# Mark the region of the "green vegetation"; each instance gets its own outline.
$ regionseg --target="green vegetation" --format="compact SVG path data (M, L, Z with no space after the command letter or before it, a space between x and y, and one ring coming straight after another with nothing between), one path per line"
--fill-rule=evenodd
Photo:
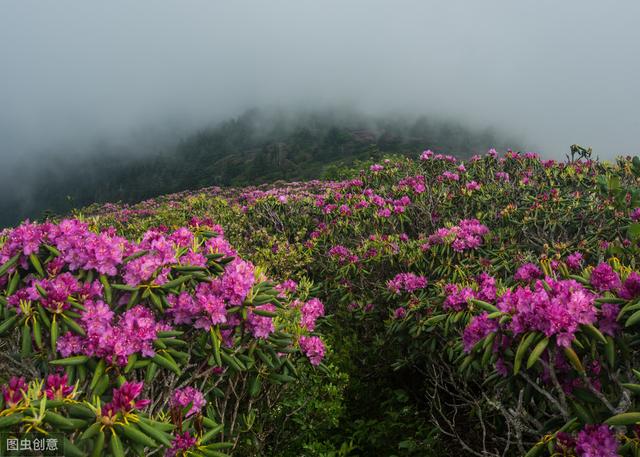
M377 118L361 115L320 112L295 115L252 110L238 117L201 130L183 139L174 145L158 147L156 152L141 153L133 148L101 143L77 156L66 153L54 154L39 162L37 169L17 169L13 181L4 183L7 188L0 199L0 227L14 224L25 218L35 219L47 214L58 214L95 202L136 202L159 195L211 186L245 186L282 180L295 181L326 177L333 178L337 167L351 164L357 160L379 159L384 153L412 153L427 144L437 151L455 151L461 158L485 151L489 148L506 146L492 130L475 131L453 121L439 121L428 118Z

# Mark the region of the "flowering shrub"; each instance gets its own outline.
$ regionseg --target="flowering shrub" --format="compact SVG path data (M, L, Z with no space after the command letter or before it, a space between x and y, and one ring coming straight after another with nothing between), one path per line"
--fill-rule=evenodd
M80 220L64 220L57 224L25 223L0 237L1 333L8 344L15 344L19 364L2 390L3 398L0 413L0 428L5 432L64 432L66 455L146 455L160 448L165 455L223 455L223 450L236 448L241 431L250 429L255 419L255 406L273 389L295 380L304 355L313 366L320 365L325 353L324 342L315 334L317 320L324 315L324 306L317 298L292 300L296 284L289 280L278 287L250 262L242 259L226 240L220 227L199 220L173 231L155 229L145 232L138 242L129 241L109 229L95 234Z
M628 451L636 452L638 444L635 428L625 427L640 423L640 403L634 399L640 391L640 371L622 369L630 361L628 349L636 337L634 327L640 320L637 301L640 293L636 288L638 273L618 265L617 271L607 262L585 269L580 276L570 275L567 268L559 268L557 273L530 263L519 268L513 276L513 286L503 288L498 294L481 292L488 276L480 277L475 285L463 288L452 284L446 286L442 308L447 314L429 318L426 323L442 330L451 337L457 333L460 340L456 350L461 352L460 369L468 376L477 371L485 372L484 391L486 396L494 395L493 405L500 410L500 404L519 404L520 411L503 411L505 421L522 427L519 433L544 434L543 440L529 449L528 456L539 455L546 450L552 455L615 456ZM456 331L451 325L455 322L466 322Z
M129 454L141 453L120 424L125 419L140 431L150 419L165 435L151 437L164 455L225 452L237 455L411 455L556 456L637 455L640 372L637 368L640 283L637 260L640 253L640 159L621 158L615 163L595 162L585 155L562 162L540 159L535 153L493 150L466 160L427 150L416 160L395 156L331 172L338 180L266 185L244 189L212 188L161 197L130 206L96 205L78 212L96 231L77 221L24 225L0 234L2 320L5 324L0 358L7 369L3 418L9 431L26 430L43 399L63 402L50 411L77 425L67 435L80 452L93 452L93 438L80 439L99 413L105 426L104 449L111 454L112 429ZM78 401L94 415L72 412L71 401ZM23 391L33 398L26 407ZM280 284L266 282L265 274Z

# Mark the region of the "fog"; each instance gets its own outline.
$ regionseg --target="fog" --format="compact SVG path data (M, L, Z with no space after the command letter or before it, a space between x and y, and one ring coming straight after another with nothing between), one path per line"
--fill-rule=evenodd
M0 162L6 174L14 158L22 157L36 164L39 155L52 148L83 152L84 146L97 139L128 141L149 126L166 137L261 106L290 109L343 106L375 114L423 114L453 118L480 128L489 126L519 138L547 156L563 157L573 142L592 147L601 158L640 152L640 77L640 30L636 23L640 13L639 2L529 1L333 1L113 1L105 2L4 0L0 5Z

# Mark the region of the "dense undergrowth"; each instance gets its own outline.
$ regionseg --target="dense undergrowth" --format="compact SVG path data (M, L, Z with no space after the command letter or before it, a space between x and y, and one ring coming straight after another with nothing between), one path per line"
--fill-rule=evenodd
M112 270L66 258L65 237L52 228L32 237L28 223L1 236L0 285L3 288L3 371L15 376L54 374L57 354L43 325L43 337L34 335L34 321L59 312L47 305L47 285L68 274L84 288L94 283L101 300L111 284L125 285L104 302L125 322L130 311L142 306L154 315L158 331L149 341L162 357L163 350L154 339L189 340L179 357L159 362L159 381L137 385L141 396L155 401L121 413L167 424L165 436L176 451L196 448L205 456L207 443L222 443L220 451L236 455L300 456L429 455L563 455L564 456L638 455L640 443L635 424L640 423L640 369L637 348L640 321L640 275L636 259L640 250L640 160L621 157L615 164L590 160L580 153L562 163L508 151L501 158L495 151L463 161L426 151L415 160L394 156L339 172L339 179L254 188L216 188L165 196L135 205L95 205L79 210L73 215L95 233L84 232L91 246L97 237L122 240L122 258L118 258ZM75 398L92 403L95 384L89 375L102 363L111 368L106 389L98 393L113 405L123 387L135 381L144 382L157 354L143 351L122 361L99 352L84 352L84 360L67 371L66 383L79 379ZM197 324L197 317L216 315L209 309L181 303L197 300L200 288L223 300L218 311L235 317L229 323L212 321L209 327L234 335L223 348L224 360L206 360L217 351L215 331ZM32 384L22 397L16 377L6 391L1 421L20 413L13 430L34 423L25 408L26 399L41 406L42 391ZM216 373L197 385L203 407L182 424L194 402L184 401L185 411L177 411L173 389L189 385L189 376L179 368L215 369ZM104 424L91 407L77 424L64 400L51 411L77 425L66 433L82 453L94 449L80 439L94 421ZM231 273L229 266L244 262L256 268L235 299L206 284L220 284ZM144 244L163 239L180 255L150 266L148 278L124 259L139 251L142 259L163 256L157 248ZM89 331L82 308L59 318L76 339ZM78 291L64 295L61 301L71 306L93 299ZM107 443L127 428L117 423L106 432ZM236 405L236 414L222 407L223 400L231 397ZM208 424L218 433L201 443ZM176 433L191 434L176 447ZM221 240L238 251L221 252ZM189 310L184 320L175 319L181 308ZM38 308L26 321L24 307ZM251 320L258 316L269 321L257 326ZM192 242L181 246L179 232ZM22 326L22 337L8 330ZM255 378L266 384L256 392ZM58 425L43 421L46 430Z

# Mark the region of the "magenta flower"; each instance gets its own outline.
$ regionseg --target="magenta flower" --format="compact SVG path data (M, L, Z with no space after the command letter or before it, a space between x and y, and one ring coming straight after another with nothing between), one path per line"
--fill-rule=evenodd
M301 336L299 340L299 344L302 351L309 359L312 365L316 366L320 364L323 358L325 353L325 349L324 344L320 338L316 336Z
M567 266L572 270L578 270L582 267L583 259L583 255L579 252L575 252L566 257L566 262Z
M474 298L474 292L470 287L460 288L454 284L447 284L444 288L444 292L446 297L443 303L444 310L461 311L467 308L469 299Z
M405 317L406 315L406 309L402 307L399 307L394 310L393 318L396 319L401 319Z
M616 438L615 433L608 425L598 425L588 424L577 435L575 451L579 457L618 457L618 442Z
M72 392L74 391L74 387L68 384L68 380L67 373L61 376L57 374L52 374L47 377L45 387L45 393L48 399L53 400L62 400L69 397Z
M639 296L640 296L640 274L634 271L635 272L631 272L623 284L619 294L620 297L629 300L631 300Z
M392 279L387 282L387 288L395 294L400 294L403 290L410 293L417 290L426 288L428 283L427 278L423 276L419 276L412 273L399 273Z
M487 312L483 312L483 313L475 317L465 329L463 333L464 352L469 353L474 346L481 340L498 329L498 322L494 319L490 319Z
M466 189L470 191L479 190L481 186L475 181L469 181L465 186Z
M533 263L528 263L519 267L514 276L514 279L517 281L529 282L533 279L537 279L542 277L543 275L542 271Z
M188 430L183 433L177 433L174 439L173 439L171 448L167 450L166 457L175 457L179 455L184 455L185 452L196 447L197 445L197 441L196 437L192 437Z
M616 332L619 330L620 326L617 321L617 317L620 310L620 306L616 304L605 303L601 305L600 314L598 322L598 326L601 332L611 336L615 336Z
M275 331L275 328L272 317L262 316L249 311L247 318L247 326L252 335L256 338L266 339L269 335ZM263 304L265 305L256 306L255 309L273 312L276 310L275 306L271 304Z
M466 250L475 249L479 247L483 241L483 236L489 232L488 228L476 219L465 219L460 221L458 225L449 228L444 227L439 229L433 234L429 236L427 245L450 244L456 252L462 252Z
M4 401L5 408L11 408L19 404L22 400L24 396L23 392L27 393L28 385L23 377L17 377L13 376L15 377L11 377L8 383L2 386L2 390Z
M191 404L190 410L186 413L186 418L200 413L202 409L206 404L206 401L202 392L192 387L189 386L182 389L177 389L174 393L171 399L171 403L172 407L182 409Z
M485 301L492 302L496 297L496 290L495 279L485 272L483 272L477 277L476 281L478 285L478 290L475 295L479 299Z
M599 291L602 292L610 290L616 290L620 288L621 284L619 276L615 273L610 265L603 262L593 269L590 280L592 286Z
M323 303L317 298L312 298L302 305L301 310L301 318L300 325L305 328L309 331L314 331L316 323L316 321L319 317L323 316L325 311Z
M497 306L500 311L512 314L510 327L515 335L531 331L538 331L543 333L548 337L555 335L558 344L565 347L570 345L575 333L581 324L593 324L597 318L597 309L594 305L595 295L574 280L565 280L557 281L547 277L546 282L550 290L546 290L541 280L536 281L533 290L528 287L518 287L513 290L508 290L499 298Z
M138 399L144 387L144 382L132 382L126 381L118 388L113 388L113 394L111 403L115 410L119 410L123 412L128 412L134 410L139 410L150 404L150 400L146 399Z

